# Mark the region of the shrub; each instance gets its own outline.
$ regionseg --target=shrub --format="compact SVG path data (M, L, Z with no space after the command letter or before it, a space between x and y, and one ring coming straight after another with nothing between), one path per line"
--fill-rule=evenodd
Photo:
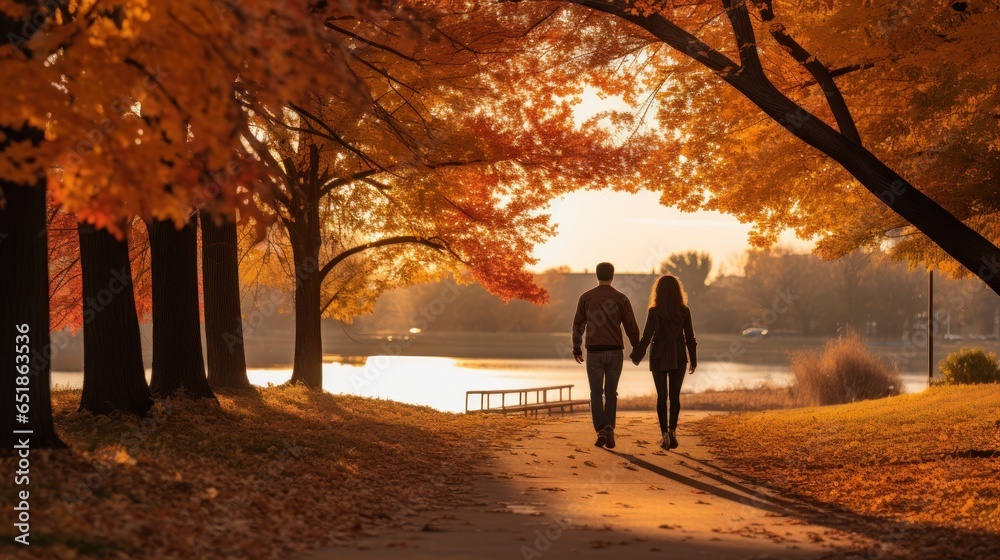
M805 402L818 405L840 404L901 394L903 386L898 364L870 351L865 341L856 333L851 332L840 338L827 342L821 351L812 350L799 352L791 355L791 364L797 395Z
M940 362L939 367L942 374L942 384L971 384L1000 382L1000 368L996 354L992 352L987 352L981 348L963 348L958 351L948 355L946 359Z

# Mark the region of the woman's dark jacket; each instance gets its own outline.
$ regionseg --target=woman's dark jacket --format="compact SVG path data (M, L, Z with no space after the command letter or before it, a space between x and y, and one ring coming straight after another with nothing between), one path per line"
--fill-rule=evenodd
M690 309L685 306L680 318L672 318L663 310L654 307L649 309L644 329L639 344L635 346L630 357L634 362L637 356L640 361L651 341L650 354L650 370L655 372L676 369L686 369L689 359L693 367L697 367L697 344L693 329Z

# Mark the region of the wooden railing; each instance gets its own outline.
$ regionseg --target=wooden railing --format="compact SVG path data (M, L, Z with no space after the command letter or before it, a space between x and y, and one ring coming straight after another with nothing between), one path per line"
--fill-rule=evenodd
M561 412L566 412L567 407L571 413L575 407L589 406L589 399L573 400L572 395L573 384L556 386L503 390L466 391L466 412L513 413L536 414L540 410L548 410L550 415L556 408ZM470 408L469 403L472 396L479 396L479 409ZM499 406L494 406L495 396L499 396ZM515 394L517 400L514 402Z

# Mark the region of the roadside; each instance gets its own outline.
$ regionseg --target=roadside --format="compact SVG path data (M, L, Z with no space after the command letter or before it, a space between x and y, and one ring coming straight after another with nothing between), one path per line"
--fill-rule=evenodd
M802 516L815 514L815 508L788 500L715 468L713 458L690 430L680 429L680 453L662 451L658 446L655 415L648 413L620 414L616 450L595 449L589 414L542 419L508 441L499 440L489 446L495 454L469 486L454 491L467 503L456 507L409 516L400 527L369 532L367 536L338 547L307 553L300 560L404 558L511 558L608 558L623 555L629 558L729 558L811 558L862 548L866 543L847 533L804 521ZM705 414L682 413L682 427Z
M708 416L694 426L714 453L726 457L726 472L752 480L822 508L844 512L829 519L838 528L862 533L877 541L872 553L881 558L971 559L1000 557L1000 422L1000 384L935 387L921 393L843 405L753 413Z
M69 450L33 450L30 454L30 547L14 543L14 487L10 484L0 498L0 557L23 559L95 557L134 558L286 558L298 552L352 538L378 526L397 523L408 515L453 504L454 489L466 488L472 467L483 464L488 453L477 442L493 440L525 423L521 418L450 414L397 402L315 392L299 387L268 387L245 395L219 395L219 402L174 399L158 402L148 418L109 418L77 412L80 391L53 392L54 421ZM3 473L14 473L17 457L0 456Z

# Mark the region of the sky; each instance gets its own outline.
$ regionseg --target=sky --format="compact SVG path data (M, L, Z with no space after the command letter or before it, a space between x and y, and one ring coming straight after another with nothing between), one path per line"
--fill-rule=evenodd
M537 272L567 264L574 272L593 271L596 264L603 261L613 262L618 272L650 272L672 253L694 250L708 252L713 258L713 276L732 257L748 249L747 236L750 226L739 223L734 217L714 212L702 211L687 213L660 205L658 194L653 192L623 193L610 191L580 191L571 193L554 202L548 209L559 232L547 242L536 247L534 255L539 261L532 269ZM812 244L796 239L791 232L785 232L778 242L807 252Z
M603 261L613 262L618 272L649 272L658 267L670 254L695 250L709 253L713 260L713 276L717 275L728 261L750 248L746 238L750 228L731 216L715 212L702 211L687 213L660 204L658 192L630 193L607 191L575 191L554 202L548 209L559 232L547 242L536 247L534 256L539 262L532 268L536 273L567 264L574 272L593 271L596 264ZM576 118L580 123L602 110L630 110L619 98L600 96L595 89L587 87L573 110ZM792 232L786 230L777 243L803 251L812 249L813 244L796 239ZM655 126L655 120L646 123Z

